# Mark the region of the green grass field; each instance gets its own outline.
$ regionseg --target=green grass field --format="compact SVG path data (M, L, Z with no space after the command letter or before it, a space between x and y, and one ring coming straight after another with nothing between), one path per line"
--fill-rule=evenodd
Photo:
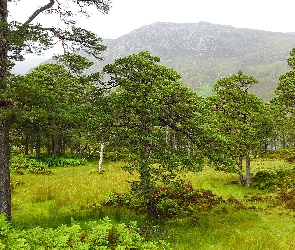
M239 177L235 174L228 174L205 168L201 173L190 173L184 178L192 183L194 188L210 189L216 194L226 200L231 199L237 201L237 204L225 202L216 206L211 209L195 211L192 215L153 222L149 222L145 215L135 213L125 208L100 207L100 203L106 195L112 192L125 193L130 189L127 180L135 180L138 176L129 174L120 169L120 162L111 162L104 165L104 174L96 173L96 163L90 163L84 166L74 167L59 167L51 168L53 174L47 175L41 175L29 174L19 175L12 172L11 181L14 187L12 193L13 226L20 229L38 226L45 227L56 227L62 224L71 224L71 218L82 223L91 220L98 220L108 216L112 221L128 223L130 220L138 222L138 226L146 228L145 235L153 239L163 239L170 243L172 249L236 249L241 250L260 249L295 249L295 225L294 210L286 208L284 203L276 204L273 199L249 199L249 197L276 197L276 193L264 191L234 184ZM279 160L269 160L255 159L252 165L253 173L262 170L271 170L288 169L295 166Z

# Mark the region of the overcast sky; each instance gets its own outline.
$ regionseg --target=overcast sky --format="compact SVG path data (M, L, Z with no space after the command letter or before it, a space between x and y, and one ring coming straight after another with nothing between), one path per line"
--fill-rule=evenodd
M183 23L187 22L196 23L200 21L206 21L218 24L222 24L231 25L238 28L248 28L279 32L295 32L294 18L294 13L295 1L291 0L196 0L113 0L112 7L108 15L104 15L92 10L92 17L88 20L84 19L79 21L78 24L93 31L103 38L116 38L144 25L148 25L155 22L170 22ZM10 12L10 18L13 19L25 20L30 12L30 7L32 12L37 6L41 6L49 2L49 0L21 0Z
M196 23L200 21L205 21L217 24L231 25L237 28L247 28L264 30L276 32L295 32L294 18L295 0L188 0L113 0L110 12L106 16L92 9L92 14L90 19L81 19L77 20L77 25L95 32L99 36L103 38L117 38L132 31L144 25L148 25L155 22ZM49 0L20 0L17 5L11 4L9 10L9 20L25 21L28 17L35 9L49 2ZM53 18L48 16L36 19L42 23L51 24L56 25ZM53 53L48 52L44 55L48 57Z
M97 19L98 23L95 32L104 38L116 38L144 25L147 25L157 21L183 23L188 22L195 23L201 21L206 21L218 24L222 24L231 25L238 28L247 28L281 32L295 32L294 17L295 0L201 0L113 0L113 6L108 15L91 18L90 27Z

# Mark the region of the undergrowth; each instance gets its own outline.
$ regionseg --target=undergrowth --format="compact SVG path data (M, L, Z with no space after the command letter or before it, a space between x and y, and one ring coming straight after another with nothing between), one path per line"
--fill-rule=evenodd
M158 221L153 222L149 220L143 207L140 194L131 197L132 191L128 183L138 180L138 176L129 174L120 169L121 162L109 162L103 165L103 174L99 174L94 170L98 167L96 161L80 167L51 167L52 175L19 175L14 172L11 179L13 189L12 196L13 220L11 224L16 232L22 231L30 233L35 227L51 230L60 228L61 223L66 228L70 228L74 225L78 225L81 229L80 233L85 232L89 221L99 221L108 216L114 226L118 224L124 224L128 229L130 221L137 221L136 232L146 241L158 242L162 240L169 242L171 247L178 250L199 249L237 249L241 250L262 249L295 249L294 199L295 193L293 186L294 178L292 172L293 166L276 159L269 160L264 158L253 160L252 168L254 175L253 184L250 188L232 183L238 179L237 175L218 172L208 168L199 173L189 173L186 177L186 184L180 188L167 187L159 188L153 193L158 205L158 209L162 215ZM266 171L271 175L260 175L259 171ZM105 203L112 206L102 206L101 202ZM76 222L71 222L72 217Z
M194 189L190 182L181 186L166 187L155 189L152 194L157 209L157 213L160 218L169 218L185 216L191 214L195 211L203 209L208 209L225 201L222 198L216 195L210 190L198 189ZM143 195L136 186L132 187L130 194L111 193L106 196L104 200L101 204L104 206L113 206L111 207L125 206L134 211L138 213L143 213L147 214L146 206L142 198Z
M51 172L50 167L60 167L75 166L79 166L87 164L87 159L83 158L77 158L55 157L49 157L43 156L40 158L35 158L35 156L29 155L13 155L10 159L10 169L12 172L16 172L18 174L23 174L27 173L34 174L50 174Z
M283 148L275 150L269 151L261 156L264 158L273 159L280 159L285 160L289 162L295 162L295 147L291 148Z
M72 221L71 226L61 225L56 228L47 228L35 227L31 229L23 230L18 230L14 228L5 220L5 215L0 216L0 249L7 250L30 249L95 249L123 249L141 250L150 249L170 249L169 244L161 240L157 242L147 241L136 231L138 230L136 222L131 222L127 225L122 223L120 224L114 224L107 217L100 221L92 221L84 223L83 227L78 223Z

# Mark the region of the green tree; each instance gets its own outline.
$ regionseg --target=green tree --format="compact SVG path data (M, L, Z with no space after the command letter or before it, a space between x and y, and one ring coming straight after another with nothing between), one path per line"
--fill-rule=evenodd
M87 15L87 7L91 6L104 13L108 12L110 5L110 1L106 0L84 0L72 1L68 0L62 1L50 0L43 6L37 7L33 13L28 13L28 18L24 23L14 22L8 22L7 18L10 11L8 7L10 2L18 2L10 0L0 0L0 89L3 94L9 86L9 82L11 77L9 73L14 61L24 59L24 54L28 52L40 54L43 50L54 46L57 40L61 41L66 53L83 50L99 59L99 53L106 48L101 45L101 39L91 32L76 26L74 9L78 9L79 13ZM0 107L1 111L0 118L0 213L5 213L8 220L11 219L11 211L10 198L11 200L10 187L9 158L9 136L10 108L13 104L0 96ZM50 26L50 22L44 25L35 23L35 18L43 14L57 15L64 24L64 29Z
M14 113L18 114L12 125L13 132L18 132L12 134L14 138L12 142L16 141L20 146L23 138L24 143L31 142L36 150L36 156L40 158L40 149L46 147L48 154L56 156L65 152L67 148L73 149L73 146L77 144L83 134L87 134L88 123L94 112L94 101L99 101L103 90L98 88L86 77L74 75L66 69L63 65L51 64L46 64L38 67L23 77L18 77L18 81L11 81L11 85L8 92L10 92L10 99L16 104ZM23 145L25 149L27 145Z
M256 155L262 154L268 151L273 144L276 133L276 127L277 129L276 122L277 116L271 104L267 102L263 102L263 108L260 110L259 115L256 120L255 127L257 128L258 132L257 131L258 138L260 142L260 148L257 150ZM253 153L255 156L255 151Z
M143 52L123 58L117 59L114 64L108 65L103 68L102 76L105 80L104 85L117 88L108 95L109 115L108 124L113 128L109 139L112 146L123 152L128 163L127 170L131 172L138 171L140 178L139 183L134 183L136 189L141 191L150 217L153 219L157 219L157 210L152 193L158 185L168 185L178 180L178 173L184 173L189 170L194 171L200 171L204 162L208 158L214 159L215 153L213 149L217 140L212 133L209 120L209 114L205 100L192 91L182 85L179 81L180 75L174 70L158 64L160 59L156 56L151 56L149 52Z
M288 65L292 68L292 70L283 75L280 76L278 85L275 91L276 96L271 100L272 104L277 107L277 111L280 111L281 123L280 121L281 127L278 128L282 135L280 139L279 139L281 143L285 146L295 145L295 135L294 131L295 113L295 48L293 48L290 53L290 56L287 60Z
M245 156L246 166L246 185L250 186L251 182L250 159L250 154L259 149L259 140L260 136L259 131L262 131L264 117L263 119L264 108L262 100L249 92L249 88L254 84L258 82L254 77L245 75L243 72L239 71L238 73L231 76L220 79L214 86L213 90L215 94L211 99L219 125L217 129L218 132L224 134L228 139L227 149L229 153L235 160L236 164L239 168L240 178L240 183L243 184L243 172L242 165L243 159Z

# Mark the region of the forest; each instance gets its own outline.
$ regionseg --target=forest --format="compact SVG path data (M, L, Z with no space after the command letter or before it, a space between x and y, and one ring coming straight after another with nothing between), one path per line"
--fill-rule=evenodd
M48 4L35 10L24 23L7 22L8 1L0 0L0 90L0 249L236 249L238 243L241 249L294 249L295 169L294 126L295 112L295 48L290 48L290 57L285 60L291 70L278 77L278 84L274 98L267 102L251 92L251 87L260 83L255 77L239 71L218 80L213 87L213 95L204 97L182 84L180 73L161 64L161 58L146 51L119 58L94 73L84 73L94 64L78 53L82 50L101 60L100 52L106 49L99 37L87 30L74 26L74 14L60 1L50 0ZM25 53L40 53L54 45L58 39L66 49L63 55L55 56L56 62L41 65L24 75L13 75L10 71L15 61L22 60ZM57 13L68 27L64 30L31 23L41 12ZM69 3L78 6L82 9L91 6L106 14L111 6L109 1L81 1Z

